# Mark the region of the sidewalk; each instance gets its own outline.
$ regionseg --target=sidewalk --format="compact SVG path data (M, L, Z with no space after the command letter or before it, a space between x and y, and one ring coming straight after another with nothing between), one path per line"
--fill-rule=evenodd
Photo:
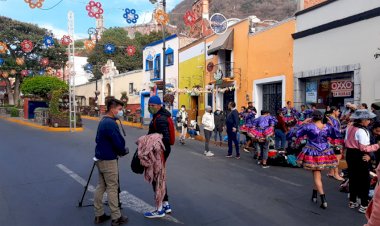
M45 131L52 132L71 132L70 129L71 128L56 128L47 126L43 126L41 125L26 119L18 117L11 117L3 115L1 115L0 118L9 122L16 123L20 125L26 126ZM85 128L81 127L80 128L76 128L75 132L83 132Z

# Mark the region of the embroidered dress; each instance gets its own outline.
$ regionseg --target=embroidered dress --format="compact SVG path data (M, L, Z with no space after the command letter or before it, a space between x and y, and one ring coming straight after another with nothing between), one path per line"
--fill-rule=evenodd
M255 118L255 113L253 112L248 112L243 114L244 124L240 127L240 131L243 133L247 133L251 128L252 130L254 120Z
M284 119L287 126L291 127L295 125L297 122L296 115L297 117L297 112L295 108L290 108L284 107L282 110L283 116L284 114Z
M313 111L312 109L307 109L301 112L297 113L298 123L296 124L301 125L302 123L302 122L309 118L311 118L311 113L312 115Z
M338 163L333 150L328 142L328 137L337 138L341 136L340 132L333 127L328 124L322 129L318 128L314 123L310 123L302 126L297 132L296 138L302 137L306 135L308 139L306 145L298 156L297 160L298 164L303 166L304 169L311 170L321 170L325 169L336 168Z
M336 138L333 138L329 137L328 140L334 150L335 149L341 150L343 148L344 142L343 136L341 133L340 136ZM334 129L337 131L341 131L341 125L340 120L332 116L329 116L329 117L333 124Z
M274 126L276 125L277 121L273 116L260 116L260 117L254 120L253 123L253 127L248 132L249 136L250 136L260 141L265 141L267 137L271 137L274 136Z

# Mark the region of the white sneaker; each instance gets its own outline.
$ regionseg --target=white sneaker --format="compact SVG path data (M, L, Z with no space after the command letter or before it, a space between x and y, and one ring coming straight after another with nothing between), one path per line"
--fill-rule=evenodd
M207 155L208 151L204 151L204 155Z
M206 153L206 157L213 157L215 155L210 151Z

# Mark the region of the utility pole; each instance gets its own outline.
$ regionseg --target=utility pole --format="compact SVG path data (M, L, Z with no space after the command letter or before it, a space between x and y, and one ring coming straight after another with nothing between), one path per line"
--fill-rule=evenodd
M69 86L69 117L70 131L72 132L76 131L76 108L75 87L75 75L74 58L75 54L74 53L75 48L74 33L74 14L71 10L68 13L68 31L69 35L72 40L72 41L68 47L69 67L68 66Z
M163 99L166 93L166 39L165 30L165 26L166 25L162 24L163 42L163 85L164 83L163 92ZM163 11L166 13L166 0L162 0Z

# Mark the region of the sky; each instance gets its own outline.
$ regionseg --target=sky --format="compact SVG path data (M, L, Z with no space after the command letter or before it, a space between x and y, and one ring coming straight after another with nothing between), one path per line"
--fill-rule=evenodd
M75 32L75 39L82 38L88 38L87 30L91 27L95 27L95 18L89 17L86 8L86 6L90 0L45 0L43 3L42 9L31 9L28 4L23 0L0 0L0 15L12 18L13 19L25 22L33 23L52 31L56 37L61 37L67 33L67 14L70 10L74 12L75 22L74 28ZM127 8L136 10L139 15L138 24L151 21L152 15L152 11L154 7L149 0L94 0L101 2L104 12L105 26L106 28L118 26L134 26L127 23L123 17L124 11ZM182 0L167 0L167 8L169 11L175 7ZM58 3L59 3L56 7L49 9ZM34 2L38 0L30 0Z

